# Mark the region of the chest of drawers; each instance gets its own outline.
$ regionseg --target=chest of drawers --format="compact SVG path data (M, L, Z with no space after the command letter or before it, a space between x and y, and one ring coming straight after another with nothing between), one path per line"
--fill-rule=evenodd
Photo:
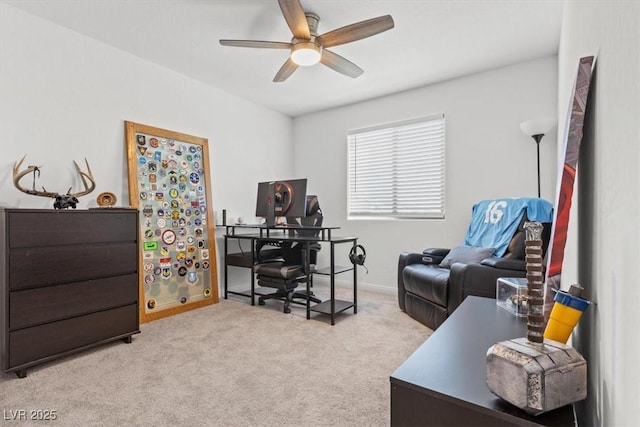
M118 339L130 342L132 334L139 333L138 242L138 214L136 209L51 210L29 209L0 209L0 341L1 367L6 372L15 372L20 377L25 377L27 368L60 357Z

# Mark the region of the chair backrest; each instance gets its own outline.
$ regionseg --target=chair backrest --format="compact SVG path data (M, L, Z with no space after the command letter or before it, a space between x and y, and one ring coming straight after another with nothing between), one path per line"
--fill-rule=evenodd
M320 227L323 222L323 214L316 195L307 195L306 216L301 218L291 217L287 217L287 224L295 226L296 225L307 227L313 226ZM302 230L295 230L298 235L306 237L314 237L319 235L319 230Z
M321 227L323 220L323 215L316 195L307 195L307 199L306 216L302 218L292 217L287 217L287 225L293 227L297 226L306 227ZM298 243L293 244L289 243L281 246L282 250L282 256L285 260L285 264L305 264L306 251L303 249L305 245ZM310 248L310 257L309 264L315 264L317 252L321 249L321 245L316 242L312 242ZM295 232L302 237L317 237L321 230L314 230L296 229Z
M551 223L553 216L553 205L544 199L536 198L504 198L506 199L484 200L477 203L473 206L472 217L464 243L469 246L491 248L495 248L495 256L502 257L509 252L517 253L518 260L520 253L519 248L511 247L513 237L518 237L518 243L524 236L516 234L522 230L524 218L533 221L538 221L542 223Z
M525 260L525 245L526 233L524 227L525 223L529 221L526 212L525 212L515 233L511 239L503 257L509 259ZM543 259L546 255L546 253L550 240L552 222L542 222L543 227L542 236L542 247L543 253L542 252ZM544 262L545 266L546 262Z

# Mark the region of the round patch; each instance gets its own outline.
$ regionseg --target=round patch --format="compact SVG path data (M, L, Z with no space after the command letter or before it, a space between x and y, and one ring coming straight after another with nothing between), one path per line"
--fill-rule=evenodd
M159 218L156 223L159 228L163 228L166 227L166 222L163 218Z
M176 239L176 235L174 231L172 230L165 230L162 235L162 240L165 244L170 245L174 243Z
M189 175L190 182L193 184L198 184L200 180L200 176L196 173L194 172Z
M155 137L151 137L149 141L150 146L154 148L157 148L159 145L158 139L155 138Z

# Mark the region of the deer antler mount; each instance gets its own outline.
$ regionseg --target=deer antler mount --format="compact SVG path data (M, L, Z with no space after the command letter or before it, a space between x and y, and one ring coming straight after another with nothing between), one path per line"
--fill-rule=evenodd
M75 209L78 202L78 197L91 193L95 188L95 182L87 160L85 159L85 163L87 168L86 172L82 171L77 163L73 161L76 169L83 183L84 190L74 193L71 192L72 188L70 187L66 194L47 191L43 186L41 191L35 189L36 174L40 176L41 167L31 165L22 171L19 170L26 156L26 155L18 162L16 162L13 168L13 182L15 187L22 192L31 195L54 198L55 199L54 206L55 209L65 209L70 207ZM26 175L33 173L33 181L32 188L28 189L20 185L20 180Z

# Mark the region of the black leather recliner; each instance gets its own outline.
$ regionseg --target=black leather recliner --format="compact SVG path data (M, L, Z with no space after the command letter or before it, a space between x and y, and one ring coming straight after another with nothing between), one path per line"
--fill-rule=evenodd
M511 240L505 254L501 257L488 257L477 262L465 263L455 262L448 268L439 267L451 249L429 248L420 253L404 252L400 254L398 264L398 303L400 308L412 317L432 329L439 327L446 319L462 302L468 295L496 298L496 280L501 277L526 277L524 224L528 219L525 212ZM543 253L546 253L551 231L551 223L546 221L543 225Z

